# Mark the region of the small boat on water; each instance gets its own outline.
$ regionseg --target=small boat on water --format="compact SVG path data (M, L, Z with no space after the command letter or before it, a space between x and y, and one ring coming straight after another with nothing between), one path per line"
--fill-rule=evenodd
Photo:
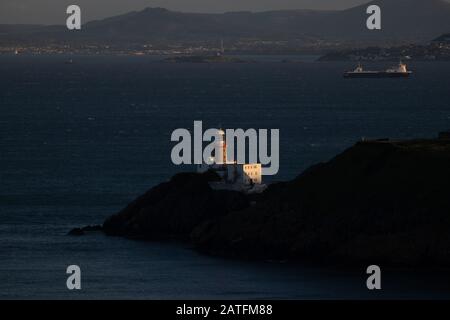
M356 69L352 71L348 71L344 73L344 78L404 78L409 77L413 72L408 70L406 64L400 62L398 66L382 71L374 71L364 70L361 64L359 63Z

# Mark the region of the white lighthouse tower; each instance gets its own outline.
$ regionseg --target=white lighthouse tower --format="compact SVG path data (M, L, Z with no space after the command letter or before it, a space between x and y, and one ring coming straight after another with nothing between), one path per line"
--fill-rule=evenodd
M217 133L217 137L219 137L220 138L216 140L216 146L215 163L219 165L223 165L227 164L227 148L224 130L218 128Z

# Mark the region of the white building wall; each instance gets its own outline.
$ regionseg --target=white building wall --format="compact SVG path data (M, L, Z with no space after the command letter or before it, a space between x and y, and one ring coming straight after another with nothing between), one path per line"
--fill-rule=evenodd
M243 183L246 184L251 184L253 181L253 184L261 184L262 182L262 169L261 164L257 163L252 163L254 164L246 164L242 165L243 177Z

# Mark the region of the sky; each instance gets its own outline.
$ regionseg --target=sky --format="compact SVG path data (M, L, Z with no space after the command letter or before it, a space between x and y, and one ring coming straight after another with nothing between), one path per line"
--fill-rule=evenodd
M0 24L65 24L67 6L71 4L76 4L80 6L82 11L82 23L112 16L136 10L141 10L147 7L162 7L174 10L189 12L220 12L246 10L251 11L258 11L284 9L342 9L369 2L369 0L0 0Z

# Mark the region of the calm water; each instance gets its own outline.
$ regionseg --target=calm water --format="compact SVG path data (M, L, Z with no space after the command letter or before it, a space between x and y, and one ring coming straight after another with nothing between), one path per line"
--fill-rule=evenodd
M204 127L247 128L280 128L281 171L273 180L291 179L312 164L329 159L362 137L372 138L393 137L399 138L434 137L438 131L450 129L450 63L416 63L409 66L416 72L412 79L343 80L340 74L354 65L346 63L278 63L272 58L262 59L259 63L212 65L160 63L157 58L105 57L74 57L74 64L65 64L66 57L4 57L0 58L0 298L308 298L435 297L450 298L447 271L423 272L388 270L383 273L383 292L375 294L366 290L364 270L349 271L274 263L252 263L222 260L199 255L185 245L136 242L94 234L79 238L65 236L72 227L100 223L147 189L178 171L190 169L175 167L170 160L170 133L177 128L192 128L194 120L203 120ZM83 290L70 293L65 287L65 267L77 263L82 269ZM388 65L372 65L383 69Z

